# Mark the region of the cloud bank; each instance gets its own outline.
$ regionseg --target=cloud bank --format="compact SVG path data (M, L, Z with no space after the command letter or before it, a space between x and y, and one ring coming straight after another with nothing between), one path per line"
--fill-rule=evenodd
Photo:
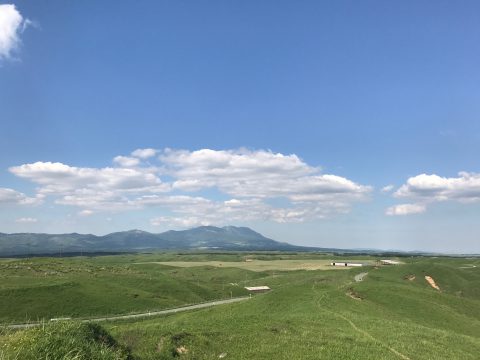
M37 185L37 197L51 198L58 204L79 207L79 214L88 215L102 211L118 211L151 208L159 210L159 216L151 219L153 225L167 224L181 226L187 226L261 220L282 223L307 221L349 212L353 203L366 200L373 189L340 176L322 173L320 168L309 165L294 154L286 155L269 151L240 149L232 150L219 150L203 149L195 151L166 149L162 150L148 149L137 149L128 156L119 155L113 159L113 167L96 168L78 167L56 162L38 162L10 167L10 172Z
M424 212L429 204L437 202L452 201L463 203L469 203L480 202L480 173L459 172L457 177L442 177L435 174L422 174L409 178L398 190L394 192L393 196L400 199L408 199L416 202L413 204L402 204L387 209L386 215L402 215L420 213Z
M425 212L426 208L427 207L423 204L402 204L390 207L386 210L386 214L390 216L400 215L404 215L417 214Z
M30 223L37 223L38 219L29 217L22 217L24 218L19 218L14 221L17 223L27 224Z
M445 201L449 200L467 203L480 201L480 174L464 172L460 172L457 177L449 178L443 177L433 174L432 175L422 174L408 179L406 184L402 185L394 194L397 198L414 198L421 199L428 202L439 201Z
M28 205L34 205L38 204L42 202L44 196L41 194L37 194L37 196L33 198L26 195L25 194L9 188L0 188L0 204Z

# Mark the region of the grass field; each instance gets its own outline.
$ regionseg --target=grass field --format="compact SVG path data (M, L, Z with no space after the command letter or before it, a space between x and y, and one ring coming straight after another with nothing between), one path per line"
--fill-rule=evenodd
M17 291L23 290L28 296L41 295L44 302L53 301L48 292L39 291L42 286L54 287L54 281L48 276L35 277L27 267L39 269L50 264L50 272L69 268L77 270L54 280L74 283L69 288L84 291L82 295L90 299L99 299L95 307L71 303L69 290L58 292L55 305L47 303L33 308L37 313L53 311L52 305L74 310L83 317L93 310L104 311L110 306L110 312L131 311L141 308L140 304L171 306L215 297L230 296L228 292L235 288L238 294L244 294L243 285L269 285L273 290L243 302L145 320L113 322L102 324L122 348L128 348L135 359L216 359L331 359L478 359L480 352L480 260L456 258L407 258L402 266L352 268L343 271L333 270L252 271L244 268L207 266L201 261L237 262L253 266L255 262L243 263L244 254L197 255L193 254L154 254L96 258L14 260L0 263L14 268L2 272L2 294L17 285ZM13 298L2 297L3 318L21 320L26 306L11 303L19 300L18 294ZM272 264L281 262L276 256L307 263L328 260L322 255L300 255L298 260L294 255L268 255ZM158 264L132 264L140 262L200 262L200 267L175 267ZM144 294L137 304L138 297L127 297L128 301L117 300L118 295L131 292ZM441 290L435 290L425 280L425 274L434 278ZM116 282L114 291L98 295L109 282ZM13 335L9 330L4 330L0 340L6 344ZM369 272L362 282L354 282L354 276L361 272ZM85 269L98 271L97 276L82 277ZM166 296L162 304L151 295L161 292ZM285 262L285 270L296 262ZM3 356L8 359L7 351Z
M161 309L234 296L245 295L244 287L228 285L239 280L245 281L262 275L248 271L233 268L221 270L210 267L185 269L155 265L130 265L131 257L126 256L121 258L112 257L51 259L41 258L0 262L0 322L22 322L59 317L86 317L130 313Z
M0 322L23 322L60 317L91 317L157 310L246 294L248 293L242 288L258 278L274 276L275 272L300 269L330 268L323 254L298 255L299 259L291 259L296 255L288 254L257 254L253 262L244 262L245 254L230 253L222 254L185 254L160 253L150 254L64 258L0 259Z

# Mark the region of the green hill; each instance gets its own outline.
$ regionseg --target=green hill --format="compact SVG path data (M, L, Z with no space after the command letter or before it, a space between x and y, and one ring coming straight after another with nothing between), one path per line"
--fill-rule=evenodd
M370 268L364 282L353 283L353 275L364 270L294 272L261 279L251 284L268 284L273 290L246 302L200 311L133 323L114 324L111 328L112 333L142 359L154 359L160 354L165 358L174 358L175 350L181 346L189 351L181 356L186 359L214 359L223 354L230 359L446 359L477 359L480 352L480 271L460 269L458 260L441 259L420 261L395 267ZM424 279L424 274L430 274L443 290L438 291L430 287ZM408 280L408 276L415 273L415 280Z

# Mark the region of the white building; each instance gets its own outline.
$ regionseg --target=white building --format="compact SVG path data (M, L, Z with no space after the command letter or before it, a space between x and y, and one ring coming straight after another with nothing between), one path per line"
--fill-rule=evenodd
M266 286L256 286L254 287L245 287L245 289L251 292L256 293L270 291L271 289L270 287Z
M365 265L361 263L357 263L341 262L331 262L331 266L336 266L353 267L361 267Z

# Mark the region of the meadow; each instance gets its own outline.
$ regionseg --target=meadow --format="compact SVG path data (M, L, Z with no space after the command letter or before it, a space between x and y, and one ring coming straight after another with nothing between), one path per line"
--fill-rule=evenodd
M86 317L97 314L135 312L148 308L157 309L247 294L242 286L267 285L273 290L242 302L142 320L101 323L121 349L128 349L130 359L212 359L216 358L237 359L403 359L477 359L480 352L480 260L476 258L418 257L401 259L405 264L394 266L373 266L340 270L327 267L323 270L292 270L292 262L285 262L285 269L278 269L283 259L309 263L330 260L344 260L328 254L255 254L252 262L244 262L245 253L210 254L165 254L154 254L62 259L26 259L1 261L1 315L4 323L23 321L26 313L30 320L67 315L74 317ZM0 340L9 345L14 337L38 330L25 330L18 332L4 329ZM272 261L276 270L260 271L254 267L257 260ZM204 261L241 263L240 267L208 266ZM441 290L434 289L425 281L426 274L434 278ZM362 272L368 272L363 281L357 283L353 277ZM201 266L182 267L172 266L177 262L186 262ZM353 261L376 261L373 257L352 257ZM9 350L4 348L2 357L9 360ZM61 275L43 275L50 270ZM45 328L59 325L48 323Z

